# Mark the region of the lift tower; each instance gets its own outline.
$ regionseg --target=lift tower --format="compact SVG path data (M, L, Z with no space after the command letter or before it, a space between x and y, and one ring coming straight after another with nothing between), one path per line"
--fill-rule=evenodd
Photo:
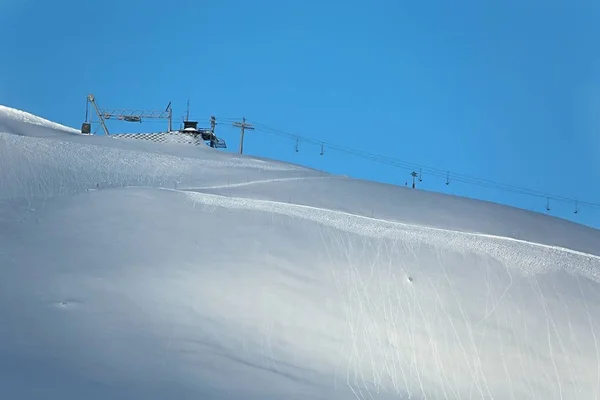
M168 119L168 132L172 132L172 109L170 101L164 111L133 110L123 109L100 109L93 93L87 96L86 109L86 120L82 125L82 133L87 134L91 134L91 117L88 121L89 113L89 106L91 103L99 119L99 121L106 135L111 135L106 124L106 120L111 119L116 119L128 122L142 122L143 119Z
M239 127L240 129L240 138L239 153L243 155L243 145L245 130L254 130L254 128L251 123L246 123L246 121L245 117L243 117L241 122L233 122L233 126L235 127Z

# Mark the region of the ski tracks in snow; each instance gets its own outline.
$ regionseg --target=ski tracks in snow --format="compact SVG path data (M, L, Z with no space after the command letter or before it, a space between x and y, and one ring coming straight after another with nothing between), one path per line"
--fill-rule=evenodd
M377 238L401 239L408 242L424 244L456 251L470 252L481 255L490 255L506 265L515 267L527 275L552 271L561 268L572 273L579 273L599 283L600 256L590 254L562 247L549 245L508 237L422 226L358 215L345 212L320 208L311 206L286 203L275 201L218 195L186 190L174 190L186 194L192 202L208 206L269 212L307 220L355 234ZM236 185L240 186L252 184L249 182ZM288 178L286 179L307 179L305 178Z
M346 212L275 201L218 195L192 191L177 191L184 194L195 204L201 204L209 210L220 208L260 211L311 221L334 229L364 237L391 239L393 243L403 243L408 252L423 244L433 247L456 303L452 303L459 312L457 321L448 311L446 302L437 291L436 286L427 276L436 296L436 313L451 329L449 334L439 336L435 327L443 322L429 321L430 316L422 309L416 298L405 298L403 302L397 292L395 302L392 287L386 288L388 301L384 301L383 321L375 317L383 312L371 301L367 285L378 285L370 281L390 282L373 277L373 266L363 274L356 267L352 252L359 249L347 249L346 259L351 275L346 290L339 286L339 277L334 277L339 294L344 299L347 322L343 351L347 360L346 382L357 399L375 399L375 392L392 390L398 394L410 395L431 393L431 383L438 387L436 394L446 398L459 398L467 389L471 397L493 398L499 384L490 374L485 372L481 353L485 335L476 336L475 332L486 332L480 325L489 318L501 318L504 314L494 316L497 307L511 287L515 273L530 276L542 273L563 270L575 276L580 275L600 283L600 257L571 249L502 236L422 226L352 214ZM439 249L491 257L499 261L506 269L508 281L503 291L487 305L485 314L476 320L471 320L463 309L458 294L444 268L444 262L440 258ZM448 361L436 360L430 367L437 368L442 375L438 382L425 370L427 363L419 360L419 354L399 348L394 351L384 345L386 338L393 347L392 333L402 331L394 321L399 318L413 321L413 330L421 323L426 332L424 337L410 329L404 333L413 341L412 348L419 347L418 341L430 340L430 354L440 356L436 340L450 341L459 346L462 359L459 366L471 379L466 383L458 372L452 373L446 371ZM547 341L552 369L543 373L556 375L556 390L563 399L565 378L576 380L569 353L565 348L553 317L550 313L541 290L538 286L536 292L546 316ZM514 395L513 383L525 388L535 398L534 384L528 375L520 382L513 382L514 377L503 358L505 377L509 386L508 391ZM515 351L520 355L522 350L518 340L518 330L513 326L513 335L517 345L516 350L507 343L500 353ZM558 360L565 356L569 377L562 376L557 365ZM390 270L385 277L392 279L394 286L399 284L389 259ZM535 363L533 352L529 357L518 355L522 362ZM386 389L385 380L391 380L392 387ZM594 328L590 322L590 328L595 342ZM408 365L403 357L410 357ZM401 262L398 268L405 270ZM411 275L403 271L406 278Z
M357 399L374 399L374 390L387 392L383 381L391 380L393 391L407 395L430 392L429 384L436 383L444 398L459 398L465 389L465 384L470 385L470 396L493 399L498 382L487 382L492 376L484 372L480 353L485 335L477 336L474 331L485 332L484 328L477 328L488 318L501 318L504 314L493 317L497 307L512 286L514 273L529 276L562 269L576 276L580 274L599 283L600 257L571 249L507 237L422 226L352 214L345 212L282 202L177 190L195 204L201 204L209 210L224 208L267 212L310 221L361 237L391 239L394 247L401 242L410 251L423 244L433 247L450 289L456 300L459 317L456 321L446 308L450 307L435 289L436 285L426 276L436 295L436 314L451 327L448 336L437 336L436 326L443 322L429 321L430 316L422 309L416 298L405 298L403 302L397 292L395 301L391 285L387 289L382 311L372 304L366 285L378 285L370 282L393 282L392 286L399 284L395 272L391 271L391 260L387 261L389 270L382 279L372 277L374 266L362 273L356 267L353 256L359 255L361 249L347 249L346 259L351 275L346 290L339 286L339 276L335 280L339 293L345 300L345 315L349 324L345 333L344 351L348 364L346 383L353 391ZM493 257L506 268L508 282L503 291L487 305L483 318L471 320L463 309L456 291L444 268L438 249ZM434 382L424 369L427 364L419 360L419 354L402 349L392 351L384 345L386 337L392 347L397 340L390 336L394 332L400 334L401 328L394 322L398 319L412 321L414 330L420 321L427 334L424 338L409 329L404 333L413 341L412 348L418 347L418 341L429 338L431 355L438 355L439 351L436 340L450 341L458 345L463 358L460 367L472 379L465 383L458 373L445 372L446 362L436 359L434 367L442 374L439 382ZM558 384L557 390L562 398L564 389L561 385L562 380L556 361L569 353L561 343L561 336L549 311L539 286L536 292L546 314L547 339L553 368L543 373L555 373ZM503 359L505 373L510 393L514 394L512 386L514 377ZM518 348L501 348L501 352L522 351L513 325L513 335ZM536 397L530 378L526 377L519 385L524 386ZM572 380L577 379L568 358L567 365ZM371 364L372 371L363 370L363 363ZM382 321L375 317L383 312L384 317ZM590 322L590 328L595 342L594 328ZM373 246L387 246L386 241ZM553 343L555 335L558 341L558 347ZM408 365L403 357L410 357ZM404 271L402 262L397 266ZM373 264L382 260L372 260ZM411 275L403 271L406 277ZM384 376L385 371L391 375Z

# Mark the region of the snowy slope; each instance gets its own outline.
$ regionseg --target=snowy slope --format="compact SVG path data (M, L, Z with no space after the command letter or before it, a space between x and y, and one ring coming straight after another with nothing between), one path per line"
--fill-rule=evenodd
M577 224L500 205L339 177L278 162L237 156L202 147L80 135L75 131L10 108L0 108L0 329L0 387L5 398L32 399L175 399L600 399L600 321L600 232Z

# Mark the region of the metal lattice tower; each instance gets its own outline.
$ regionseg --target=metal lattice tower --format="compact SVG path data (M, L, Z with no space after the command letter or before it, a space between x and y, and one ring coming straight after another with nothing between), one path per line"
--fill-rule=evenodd
M105 121L111 119L115 119L130 122L142 122L143 119L168 119L168 132L172 132L172 112L171 101L163 111L149 110L121 109L101 109L98 105L94 95L90 93L87 97L86 112L86 120L82 126L82 133L91 133L91 121L88 120L89 114L89 104L92 104L102 127L106 135L111 135Z

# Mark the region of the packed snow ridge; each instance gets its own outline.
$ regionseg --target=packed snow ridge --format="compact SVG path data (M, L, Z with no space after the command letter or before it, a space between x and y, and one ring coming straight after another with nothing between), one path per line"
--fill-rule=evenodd
M176 399L600 399L600 319L600 232L581 225L506 206L336 176L280 162L230 154L206 147L79 134L76 130L15 109L0 106L0 383L4 397L14 399Z

